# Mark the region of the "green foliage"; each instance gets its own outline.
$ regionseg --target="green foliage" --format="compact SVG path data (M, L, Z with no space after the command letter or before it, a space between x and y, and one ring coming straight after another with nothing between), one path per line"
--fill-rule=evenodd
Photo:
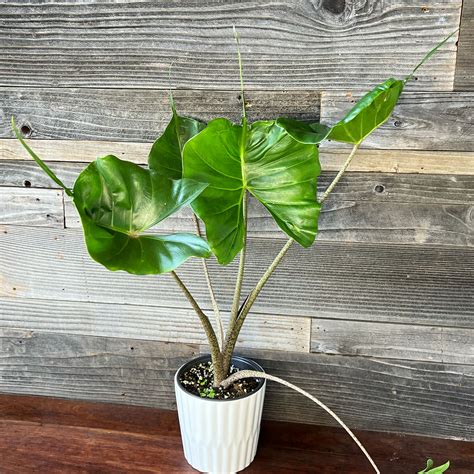
M107 156L92 163L79 175L74 186L74 201L82 221L87 248L92 258L111 270L124 270L130 273L141 274L154 274L172 271L190 257L210 257L210 250L206 241L197 236L190 234L158 235L142 234L147 230L189 203L205 188L206 184L187 179L171 180L152 170L146 170L135 164L121 160L113 156Z
M178 116L172 99L171 97L172 110L173 114L171 120L164 132L154 143L149 154L148 163L151 169L171 179L180 179L182 176L182 150L186 142L195 135L205 128L205 124L199 121L190 118Z
M190 234L156 235L143 233L147 230L192 201L208 185L189 179L172 180L153 170L146 170L135 164L110 156L98 159L83 170L75 182L73 190L68 189L46 164L40 159L21 137L12 118L13 129L20 141L31 156L48 175L72 197L81 218L87 248L92 258L110 270L122 270L135 274L157 274L172 271L191 257L209 257L211 253L208 243L200 237Z
M319 207L316 197L317 176L320 172L317 148L295 140L273 121L259 121L247 126L246 121L241 125L236 125L225 119L219 118L210 122L204 130L186 143L183 153L183 176L210 184L192 203L193 209L206 225L206 234L212 250L221 264L228 264L242 248L245 236L244 202L247 190L264 205L284 232L305 247L310 246L316 237Z
M17 138L29 154L46 174L57 184L65 191L68 196L72 197L72 191L64 185L64 184L52 171L38 156L28 145L24 140L20 134L16 126L13 115L11 119L12 128Z
M442 465L437 467L433 467L434 463L432 459L428 459L427 462L426 468L423 470L418 472L418 474L441 474L448 470L450 466L450 462L448 460L446 463Z
M377 86L358 101L352 109L348 112L344 118L333 126L327 137L332 140L354 144L359 144L371 133L389 118L397 102L405 84L403 80L397 80L390 78Z
M212 387L205 387L207 388L199 389L199 395L203 398L209 398L211 399L215 398L216 394L215 389Z
M322 142L327 137L331 130L331 128L325 125L318 123L312 123L300 121L288 118L279 118L276 123L285 130L296 140L302 143L316 145Z

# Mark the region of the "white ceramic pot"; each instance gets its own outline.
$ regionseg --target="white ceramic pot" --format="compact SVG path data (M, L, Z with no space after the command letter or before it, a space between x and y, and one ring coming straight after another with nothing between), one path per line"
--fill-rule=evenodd
M266 384L266 380L261 380L257 390L247 396L232 400L217 400L199 397L186 391L179 381L179 377L186 369L203 361L209 361L210 356L201 356L187 363L180 368L175 375L175 389L181 434L185 457L189 464L194 468L202 472L225 474L237 472L246 468L254 459L257 449ZM234 356L232 362L237 368L264 371L257 363L245 358Z

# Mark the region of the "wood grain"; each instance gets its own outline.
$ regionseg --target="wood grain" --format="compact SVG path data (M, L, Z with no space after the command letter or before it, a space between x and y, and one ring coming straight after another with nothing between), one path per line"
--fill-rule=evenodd
M329 241L418 244L454 245L459 246L474 247L474 205L444 205L434 204L378 203L347 201L326 203L318 221L318 241ZM248 235L255 237L277 238L284 240L289 239L279 228L271 216L261 204L252 199L249 203ZM194 232L195 228L191 208L185 208L149 230L151 232ZM73 228L81 227L80 219L76 209L69 198L66 199L65 216L66 227Z
M306 316L337 319L350 319L358 320L454 327L473 327L474 301L472 297L474 253L472 249L454 247L325 242L319 242L309 250L295 245L262 292L254 307L255 313L295 316ZM0 253L2 260L0 271L0 297L51 299L58 301L82 301L104 303L189 308L170 276L135 276L120 272L110 272L94 262L86 255L80 231L75 229L28 228L20 226L0 226ZM248 269L245 276L244 294L251 289L282 246L281 240L250 239ZM210 309L208 293L199 260L191 260L180 269L179 273L204 308ZM220 267L210 260L210 270L223 308L229 308L235 281L236 262L228 267Z
M404 324L392 324L372 322L332 320L314 318L312 322L311 341L311 351L316 353L358 356L366 356L393 359L404 359L418 361L428 361L446 363L474 364L474 330L469 328L452 328L423 326Z
M126 142L153 142L165 128L170 118L170 108L166 91L122 89L118 90L100 89L32 89L2 88L0 94L0 106L5 117L14 116L19 127L28 127L27 137L44 139L100 140ZM473 152L472 126L474 113L474 92L426 92L404 93L390 120L364 142L365 147L388 149L404 149ZM265 118L272 119L281 116L318 120L320 113L320 93L301 91L257 91L249 93L247 100L250 106L249 115L250 120ZM214 92L194 90L176 92L176 101L179 113L206 121L222 115L238 123L241 112L237 93L221 91ZM321 121L328 124L333 124L342 118L360 96L360 92L326 91L322 94ZM13 133L9 121L0 122L0 138L13 138ZM78 158L74 161L83 161L77 149Z
M8 117L14 116L19 128L26 126L30 129L26 135L32 138L51 139L99 140L126 142L152 142L163 132L171 117L171 110L167 90L131 89L76 89L0 88L0 105L1 115ZM246 96L249 120L274 119L281 115L310 120L319 120L320 100L320 93L307 91L283 91L259 91L249 92ZM216 117L224 117L240 123L242 106L240 93L231 91L211 91L194 90L173 92L177 109L181 115L193 117L207 122ZM14 138L9 120L0 122L0 138ZM83 161L80 148L75 150L77 157L75 161ZM145 159L150 149L146 149Z
M415 203L438 204L471 204L474 200L474 175L465 175L409 174L350 172L345 174L326 202L354 201ZM10 187L59 188L33 161L9 160L0 160L0 186ZM67 186L72 188L75 180L80 172L86 167L88 163L62 162L46 161L47 165L56 173ZM333 171L323 171L318 179L318 187L320 194L326 188L336 175Z
M386 150L360 149L356 158L349 167L350 171L430 174L474 175L474 151L442 151ZM27 140L34 149L47 162L90 162L99 157L113 154L121 158L140 164L146 164L148 154L151 144L147 143L101 141L54 140ZM0 139L0 166L5 159L14 166L13 161L18 162L16 166L24 166L26 170L31 160L19 142L12 139ZM338 171L342 166L348 155L348 151L343 149L334 149L325 145L320 150L320 159L323 169L327 171Z
M319 221L319 240L352 242L403 243L429 243L443 245L474 246L473 206L474 182L470 177L459 178L454 177L434 178L431 182L429 177L396 180L392 177L374 174L368 180L361 176L348 177L325 205ZM43 225L74 228L81 227L79 216L70 198L66 197L64 210L62 191L27 189L0 186L0 195L5 196L0 207L0 224ZM259 237L286 238L263 206L251 199L249 206L249 235ZM195 232L191 208L185 208L164 221L150 231L175 232ZM16 182L30 185L35 177L19 172ZM321 190L325 189L333 176L324 175L320 181ZM68 165L64 173L69 186L72 177ZM437 193L436 184L440 184L439 199L429 198ZM6 167L7 181L14 181L10 171ZM443 198L443 186L448 196ZM50 179L42 176L43 182Z
M192 309L182 308L175 305L168 307L104 303L94 303L79 301L61 301L38 299L23 299L2 297L0 301L0 326L6 328L22 328L37 331L52 331L58 333L125 338L132 338L170 342L205 344L206 338L198 318ZM310 318L304 317L254 313L247 322L239 337L238 344L242 347L309 352L310 336ZM228 312L223 312L224 323L228 322ZM211 312L209 316L214 323Z
M65 223L62 191L50 189L30 189L7 187L0 187L0 223L5 224L28 225L63 228Z
M185 461L179 437L176 414L165 410L147 409L143 415L153 419L157 424L153 434L145 434L141 431L121 431L117 428L113 430L97 429L89 427L77 427L64 424L40 424L22 421L0 420L2 466L4 474L17 474L19 468L26 474L40 470L74 473L95 472L107 473L146 472L162 473L175 472L186 473L196 472ZM367 474L368 462L361 453L356 451L345 433L340 429L263 420L257 456L245 473L261 473L288 474L292 472L305 473L314 473L314 464L324 468L324 474L339 474L343 468L345 474ZM357 436L368 449L383 473L415 472L422 467L428 453L437 460L450 459L458 474L470 474L472 451L468 442L433 439L426 437L357 431ZM123 412L127 413L131 407L119 407L108 404L90 404L111 415ZM286 435L288 432L305 443L305 450ZM77 410L78 402L67 402L69 410ZM64 451L64 438L68 438L68 451ZM40 404L44 397L33 397ZM83 412L91 420L90 413L83 408ZM95 423L103 421L92 418ZM53 400L52 404L64 401ZM13 400L24 398L17 396Z
M473 366L295 353L280 351L240 351L258 360L269 373L283 377L318 396L327 403L352 427L360 429L391 431L468 439L473 439ZM22 393L124 403L165 408L174 408L172 377L181 362L198 352L198 347L193 345L168 344L160 342L38 333L25 331L1 330L0 374L3 393ZM264 418L286 421L290 420L327 425L333 422L312 404L306 402L280 386L269 385Z
M474 3L468 0L464 0L463 3L458 46L456 65L456 71L454 83L454 90L461 91L474 90L474 63L473 59L474 53Z
M367 147L384 149L445 150L472 151L474 147L474 93L468 92L435 93L425 92L421 89L414 93L403 93L397 106L388 121L364 141L363 145ZM323 92L321 108L321 122L332 124L341 119L345 114L364 93L355 92Z
M245 351L247 355L258 360L267 372L285 379L319 397L336 410L343 420L350 421L351 426L365 429L423 434L438 437L452 437L472 440L474 435L472 430L474 418L473 380L474 366L432 363L391 359L381 359L281 352L277 354ZM273 384L268 386L268 402L265 415L268 419L301 421L325 425L332 423L325 415L317 411L309 400L295 397L294 391ZM367 405L371 405L366 415L359 417Z
M408 74L428 50L458 27L462 0L436 0L429 3L409 0L348 2L334 6L331 2L255 0L225 2L214 0L203 5L190 0L179 2L149 2L122 0L110 1L46 3L36 0L24 4L7 2L1 6L0 14L2 21L0 36L4 49L0 64L0 84L10 86L168 88L168 69L172 62L172 84L178 88L213 88L238 89L238 71L232 25L236 26L241 35L247 87L279 89L290 87L305 89L339 89L357 85L368 88L390 76ZM454 76L456 48L454 38L424 67L419 76L420 87L432 90L451 90Z
M116 474L121 469L137 472L195 472L186 464L182 451L176 412L150 408L13 395L0 395L0 449L3 472L16 474L19 468L26 473L38 466L50 472L67 468L67 472L84 471L84 465L90 471L108 472L112 468ZM314 465L324 466L325 474L345 472L355 474L366 474L367 461L342 429L264 420L261 427L257 457L245 472L264 473L314 472ZM368 449L383 473L417 472L428 454L437 460L449 458L458 473L470 473L469 467L474 461L471 445L467 442L375 432L358 431L357 436ZM64 438L68 438L68 454L64 455Z

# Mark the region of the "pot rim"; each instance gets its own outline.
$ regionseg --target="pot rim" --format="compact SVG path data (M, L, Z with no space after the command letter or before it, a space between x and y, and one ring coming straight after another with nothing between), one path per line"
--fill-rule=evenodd
M258 386L254 391L238 398L228 399L213 399L205 397L201 397L186 390L179 379L179 375L191 365L199 361L205 360L206 361L211 359L210 354L204 354L190 360L185 363L176 371L174 379L175 379L175 386L188 395L196 398L205 402L237 402L258 393L262 388L266 386L266 379L259 379ZM263 372L265 372L263 368L256 362L251 359L241 356L234 355L231 360L244 363L250 365L252 369Z

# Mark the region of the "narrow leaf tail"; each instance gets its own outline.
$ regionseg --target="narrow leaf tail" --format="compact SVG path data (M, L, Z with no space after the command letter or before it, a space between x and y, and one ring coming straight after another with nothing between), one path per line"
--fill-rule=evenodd
M404 80L405 83L412 79L416 71L427 61L454 35L459 31L459 28L458 28L450 34L432 49L426 54L422 60L413 70Z
M68 196L73 197L73 192L68 188L65 185L46 164L36 154L26 143L23 138L20 134L16 126L13 115L11 119L12 128L16 136L20 142L29 154L48 176L65 191Z

